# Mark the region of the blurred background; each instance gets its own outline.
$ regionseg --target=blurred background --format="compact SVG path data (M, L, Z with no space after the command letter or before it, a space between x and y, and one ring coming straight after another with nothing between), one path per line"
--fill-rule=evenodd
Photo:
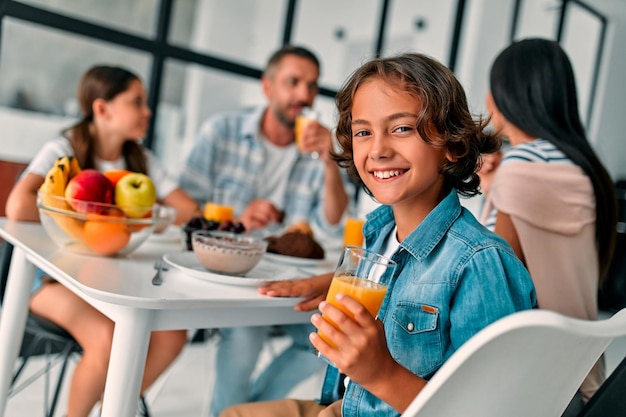
M201 122L211 113L264 103L258 78L269 55L284 43L302 44L317 53L322 60L321 94L315 105L328 125L335 124L333 96L345 78L366 59L408 51L425 52L452 68L465 86L474 113L483 113L488 84L488 70L496 53L515 39L538 36L560 40L574 63L579 90L581 114L598 153L615 179L626 176L626 147L622 139L626 126L624 111L626 59L623 48L626 37L626 3L622 0L186 0L0 0L0 124L2 131L0 159L27 163L44 142L53 138L77 117L76 86L80 75L94 63L122 64L140 75L147 86L154 115L150 132L144 143L162 159L170 173L176 175L182 159Z

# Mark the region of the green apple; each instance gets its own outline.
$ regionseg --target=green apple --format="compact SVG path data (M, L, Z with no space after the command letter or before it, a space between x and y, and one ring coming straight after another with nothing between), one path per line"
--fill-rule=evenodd
M149 214L157 199L157 194L155 186L149 176L141 173L130 173L122 177L115 186L115 203L128 217L135 218L142 218Z

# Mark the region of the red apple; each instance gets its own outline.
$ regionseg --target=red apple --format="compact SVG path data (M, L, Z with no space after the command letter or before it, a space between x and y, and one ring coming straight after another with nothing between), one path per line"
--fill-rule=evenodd
M109 179L100 172L94 169L85 169L73 177L69 182L65 190L65 197L74 210L81 212L98 212L101 210L95 206L87 203L89 202L113 204L114 198L114 188Z
M154 184L148 175L140 173L132 173L124 176L118 181L115 187L115 202L117 206L123 210L126 216L134 218L141 218L152 212L152 206L157 202L157 192Z

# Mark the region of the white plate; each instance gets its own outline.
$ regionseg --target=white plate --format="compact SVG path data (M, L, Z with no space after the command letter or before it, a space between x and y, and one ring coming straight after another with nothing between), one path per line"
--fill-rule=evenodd
M199 261L194 252L189 251L183 252L174 252L163 255L164 261L173 266L183 271L192 277L204 280L222 284L242 286L259 286L267 282L297 278L303 276L303 273L296 268L283 266L279 267L275 264L261 260L255 267L244 276L236 276L221 274L209 271Z
M297 257L284 255L268 252L264 253L264 259L274 263L278 263L282 265L289 265L299 267L319 267L323 266L327 259L314 259Z

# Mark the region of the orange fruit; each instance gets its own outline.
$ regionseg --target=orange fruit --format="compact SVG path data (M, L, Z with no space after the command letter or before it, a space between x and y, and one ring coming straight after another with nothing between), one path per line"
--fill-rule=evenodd
M113 255L125 247L130 240L130 233L127 229L126 225L122 222L94 220L87 220L84 225L83 230L84 241L90 249L99 254L104 255Z
M108 178L111 183L112 183L114 187L120 179L126 175L132 173L132 171L121 169L117 169L113 170L109 170L102 173Z

